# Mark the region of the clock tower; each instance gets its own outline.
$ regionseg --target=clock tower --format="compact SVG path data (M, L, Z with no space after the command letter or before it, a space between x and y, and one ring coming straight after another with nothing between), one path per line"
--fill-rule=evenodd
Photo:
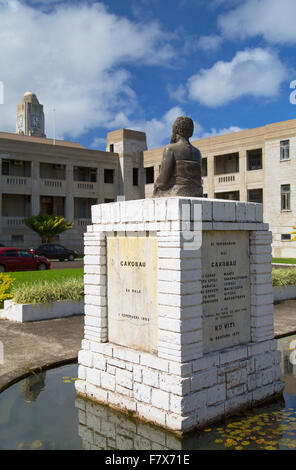
M41 137L46 137L44 131L44 118L43 105L40 104L36 96L33 92L29 91L24 94L24 95L21 101L17 107L16 120L16 133L23 135Z

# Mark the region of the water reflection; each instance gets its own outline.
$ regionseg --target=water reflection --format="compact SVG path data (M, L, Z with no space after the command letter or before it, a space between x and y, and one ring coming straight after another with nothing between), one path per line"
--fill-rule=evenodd
M19 386L21 393L25 399L26 403L31 403L35 401L39 395L42 390L44 389L45 385L46 372L42 371L44 372L36 373L32 375L19 382Z
M75 405L78 411L79 423L78 433L82 440L84 450L178 450L182 449L182 440L173 434L162 429L145 422L131 418L124 414L102 405L80 397L75 400Z
M78 433L82 440L82 445L85 450L200 450L214 450L231 448L238 450L248 449L253 450L265 449L270 450L282 448L292 449L296 448L296 408L285 409L285 400L281 399L268 405L238 414L218 424L204 429L181 438L167 431L142 421L130 418L123 414L107 407L79 397L75 401L79 419L79 428Z
M236 415L222 422L181 438L172 433L148 423L135 419L105 406L77 396L75 391L74 382L77 372L77 363L33 375L14 385L0 394L0 449L30 449L77 450L81 449L92 450L164 450L229 449L234 450L273 449L296 449L296 363L294 359L296 348L296 336L288 338L284 338L278 341L278 347L282 353L282 378L285 382L284 399Z
M279 348L282 352L282 363L283 379L286 383L285 393L283 398L255 409L240 413L219 423L181 438L167 431L144 422L130 418L125 415L105 406L80 397L76 398L75 405L78 411L79 425L79 435L82 440L83 449L110 450L162 450L174 450L229 449L242 450L246 449L255 450L296 449L296 365L291 363L291 342L293 338L286 338L279 341Z

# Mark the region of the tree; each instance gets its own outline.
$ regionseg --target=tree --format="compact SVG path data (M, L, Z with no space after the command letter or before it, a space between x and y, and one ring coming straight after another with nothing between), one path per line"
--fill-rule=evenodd
M63 217L40 213L40 214L36 216L32 216L24 220L25 225L37 233L41 238L42 243L49 243L52 241L53 237L70 229L73 228L74 224L73 222L69 222L63 218Z
M291 235L294 235L294 237L291 238L291 241L295 241L296 240L296 236L295 233L296 235L296 231L290 232ZM294 231L296 228L296 226L293 226Z

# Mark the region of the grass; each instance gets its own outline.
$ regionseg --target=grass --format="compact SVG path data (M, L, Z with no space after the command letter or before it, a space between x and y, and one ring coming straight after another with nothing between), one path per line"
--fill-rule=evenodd
M77 279L83 279L83 268L76 268L72 269L62 269L54 270L36 271L32 271L12 272L8 273L14 280L13 284L13 288L17 288L22 285L26 283L35 283L38 281L56 281L58 282L63 280L72 278Z
M273 263L290 264L296 264L296 258L273 258L272 261Z

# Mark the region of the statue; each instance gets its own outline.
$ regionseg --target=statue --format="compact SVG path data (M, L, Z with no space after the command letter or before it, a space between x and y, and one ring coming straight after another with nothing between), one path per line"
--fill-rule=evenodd
M167 145L164 150L160 174L156 181L154 188L153 197L183 196L188 197L203 197L201 173L201 152L190 144L189 139L193 134L194 126L192 119L188 117L182 116L177 118L173 125L173 130L170 144Z

